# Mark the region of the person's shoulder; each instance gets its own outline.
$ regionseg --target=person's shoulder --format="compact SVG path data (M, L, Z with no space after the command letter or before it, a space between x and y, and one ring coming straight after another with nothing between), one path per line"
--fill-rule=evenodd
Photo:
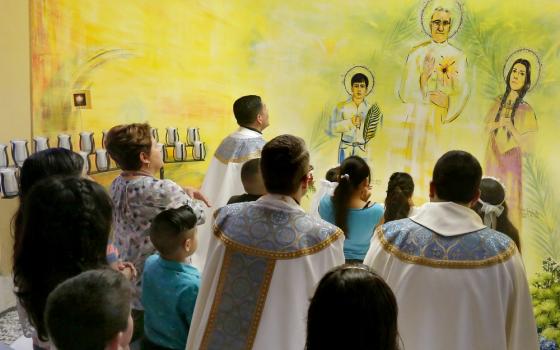
M333 197L328 194L325 194L320 200L320 205L324 205L326 207L332 207L333 203L332 204L332 199Z
M159 254L151 254L146 260L144 266L144 270L145 272L149 272L155 265L160 258Z

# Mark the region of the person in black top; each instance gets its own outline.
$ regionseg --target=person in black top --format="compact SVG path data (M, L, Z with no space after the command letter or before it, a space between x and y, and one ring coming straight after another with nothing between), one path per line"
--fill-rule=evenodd
M246 193L241 195L232 196L229 200L227 204L246 202L254 201L260 198L266 191L260 169L260 158L255 158L257 159L252 159L243 164L241 172L241 180Z

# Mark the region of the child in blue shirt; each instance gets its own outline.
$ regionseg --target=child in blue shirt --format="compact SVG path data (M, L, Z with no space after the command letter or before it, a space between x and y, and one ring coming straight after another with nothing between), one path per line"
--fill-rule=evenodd
M368 201L371 194L371 188L370 184L371 172L369 167L365 160L357 156L350 156L343 161L340 166L338 184L332 196L324 196L321 200L319 206L319 213L321 218L341 228L345 235L344 248L344 254L347 263L361 263L364 259L369 247L372 236L383 216L384 210L381 205Z
M171 349L184 350L200 284L200 274L198 270L185 262L186 258L193 254L197 247L196 230L197 217L189 206L185 205L176 209L169 209L162 212L154 218L150 231L150 240L159 253L150 256L146 261L143 276L142 303L144 307L144 338L142 344L142 349Z

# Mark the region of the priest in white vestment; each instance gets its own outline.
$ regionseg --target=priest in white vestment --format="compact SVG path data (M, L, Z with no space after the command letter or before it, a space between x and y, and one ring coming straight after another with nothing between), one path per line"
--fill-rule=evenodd
M222 349L234 350L241 349L271 350L304 349L306 337L306 318L309 302L319 281L328 270L344 263L343 245L344 235L339 228L304 212L298 203L306 192L312 178L310 173L309 154L302 139L289 135L283 135L275 138L265 145L262 151L261 170L268 193L256 201L228 205L216 211L213 235L210 242L209 253L191 324L186 348L191 350Z
M234 101L233 110L239 129L224 139L217 149L212 159L200 190L208 199L213 207L206 209L206 217L211 218L214 210L226 205L231 196L245 193L241 180L241 169L244 163L250 159L259 158L262 148L266 142L262 135L263 130L269 126L269 117L267 108L258 95L247 95ZM199 227L199 246L192 258L192 264L202 271L204 267L209 243L212 234L211 219Z
M408 133L405 147L403 153L405 164L405 171L411 174L417 186L420 190L417 196L424 198L429 184L431 169L436 159L444 153L442 142L442 136L445 131L445 125L456 119L465 107L469 94L467 80L467 60L465 54L459 49L453 46L448 42L451 26L460 21L459 14L452 14L449 10L440 7L435 9L429 21L431 40L413 48L408 56L399 91L399 95L402 101L410 105L409 115L405 124Z
M421 207L417 214L405 219L389 222L376 230L364 262L382 276L392 289L397 299L399 310L398 328L405 349L426 350L533 350L538 348L537 331L523 262L514 242L506 235L486 227L478 215L469 206L477 201L480 194L479 187L482 172L478 161L470 154L460 151L452 151L445 154L436 164L430 190L431 202Z

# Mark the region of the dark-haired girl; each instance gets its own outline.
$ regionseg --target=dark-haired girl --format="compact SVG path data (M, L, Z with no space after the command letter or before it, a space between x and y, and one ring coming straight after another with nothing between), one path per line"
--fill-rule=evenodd
M58 284L87 270L107 267L106 250L112 222L112 203L104 188L92 181L76 177L68 177L64 178L50 177L32 186L22 203L20 227L16 230L13 260L13 278L17 298L35 331L34 338L34 349L48 349L47 334L43 316L48 295Z
M327 273L320 282L311 301L308 312L306 350L342 349L363 350L369 349L384 350L397 350L399 341L397 322L398 310L396 299L392 291L385 281L368 267L364 265L351 264L339 266Z
M383 215L383 209L381 205L370 201L371 192L370 181L371 176L369 167L362 157L352 156L345 159L340 166L340 173L338 183L333 196L326 196L322 198L319 207L319 215L325 220L341 228L345 234L344 251L346 262L362 262L367 252L372 235Z
M509 214L508 206L506 202L506 194L507 192L504 186L498 179L491 177L483 177L480 186L480 198L473 208L481 217L485 225L509 236L515 243L520 253L521 251L521 247L518 229L513 225L509 218L508 212Z
M538 128L535 114L531 106L524 101L524 97L531 86L531 66L528 60L521 58L514 61L507 76L505 92L496 102L486 118L486 128L489 139L486 154L486 174L504 180L507 191L506 200L510 207L510 219L516 227L521 228L522 190L522 158L523 154L531 151L534 135Z
M387 194L385 201L385 209L383 222L386 223L391 221L403 219L408 217L411 215L414 208L414 204L412 198L414 191L414 183L412 178L408 173L400 172L396 172L391 175L386 192Z

